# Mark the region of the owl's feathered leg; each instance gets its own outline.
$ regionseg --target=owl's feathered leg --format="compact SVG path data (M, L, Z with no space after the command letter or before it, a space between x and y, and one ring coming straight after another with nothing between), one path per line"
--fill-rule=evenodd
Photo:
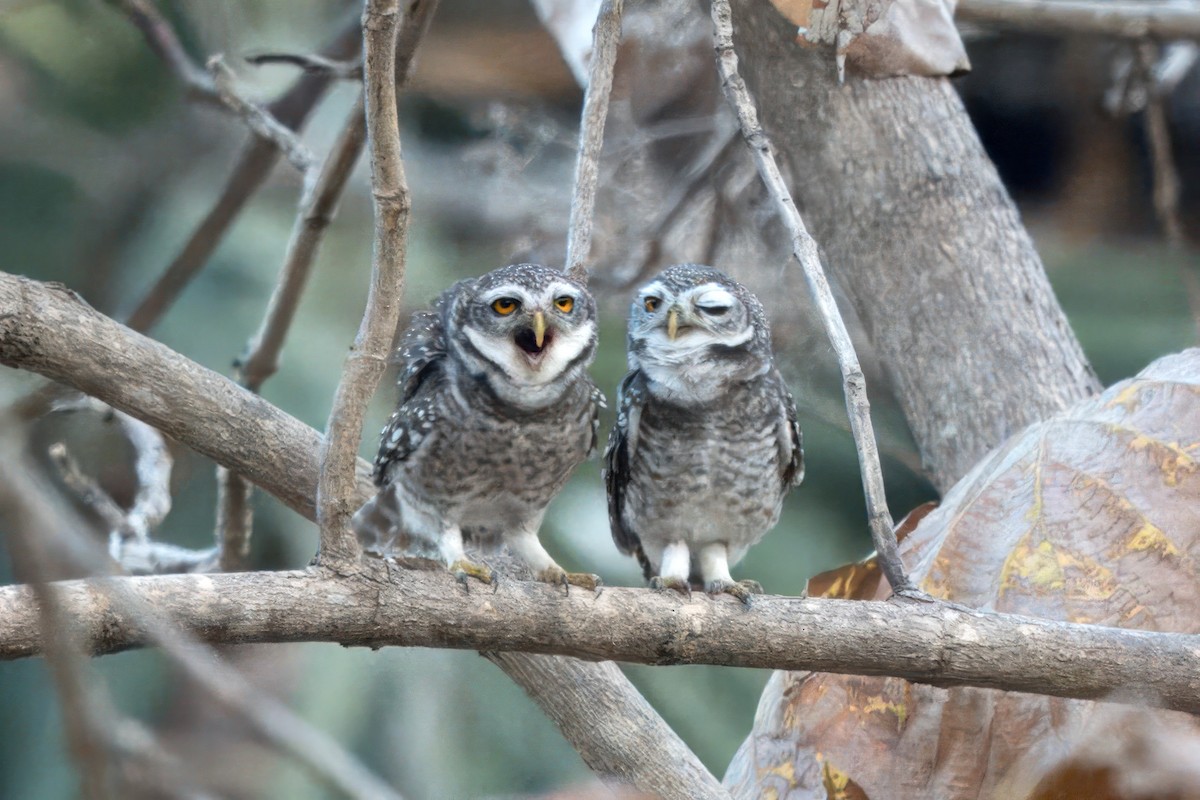
M659 574L651 578L649 582L650 588L657 590L674 590L691 598L691 586L689 581L690 565L690 554L688 546L684 541L678 541L668 545L663 549L660 563Z
M545 549L538 538L537 530L540 526L540 517L536 523L506 536L506 543L512 553L528 565L539 581L564 586L568 592L571 585L596 591L603 585L599 576L588 573L569 573L562 569L553 559Z
M700 567L705 586L705 590L709 595L729 594L739 599L746 605L750 606L753 594L763 594L762 586L757 581L747 580L736 582L732 579L729 569L727 547L722 543L713 543L703 547L700 552Z
M439 542L439 549L442 560L465 588L467 584L467 578L472 577L489 584L495 585L496 577L493 571L485 565L476 563L466 559L461 528L456 525L446 525L443 530Z

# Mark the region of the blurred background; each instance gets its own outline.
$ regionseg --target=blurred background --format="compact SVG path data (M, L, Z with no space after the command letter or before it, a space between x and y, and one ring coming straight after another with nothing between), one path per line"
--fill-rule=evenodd
M70 286L103 312L123 319L180 249L223 188L248 134L240 123L210 106L194 103L121 12L93 0L0 2L0 269ZM1117 44L974 32L967 44L975 71L955 83L1039 246L1052 282L1089 357L1106 384L1132 374L1156 357L1197 343L1195 251L1164 244L1151 203L1151 165L1142 114L1114 115L1104 110ZM526 0L443 0L401 105L402 129L413 206L405 305L418 308L452 282L531 255L559 264L569 202L581 92L570 69ZM589 771L548 720L503 674L472 652L389 649L375 652L312 644L228 648L224 653L255 681L348 747L408 797L522 796L587 783ZM799 594L810 576L866 555L871 547L835 363L815 320L812 329L781 336L798 368L790 375L800 405L809 472L776 530L735 569L735 577L755 577L772 593ZM207 265L150 334L199 363L227 374L262 318L294 220L301 183L295 171L282 163L248 204ZM242 724L214 709L155 652L108 656L95 662L121 709L151 725L169 748L200 768L221 796L320 798L325 792L289 760L256 742ZM323 427L342 361L360 319L370 265L372 212L365 164L360 163L326 238L279 371L263 388L264 397L315 428ZM178 0L159 4L195 60L225 52L247 96L266 102L282 93L298 76L291 66L247 66L240 57L260 51L315 53L358 15L360 4L317 0L213 2ZM626 674L718 776L750 727L767 672L719 668L630 666ZM59 798L77 793L51 681L42 660L0 663L0 798ZM609 585L640 585L639 569L612 546L596 461L582 468L548 514L543 539L565 567L598 572ZM134 491L128 447L114 427L95 414L46 416L32 431L35 455L60 440L120 503ZM174 505L159 538L196 549L211 545L215 497L214 464L175 445ZM897 517L933 495L884 379L869 384L886 455L889 504ZM1200 211L1200 72L1193 69L1175 87L1166 108L1183 188L1181 211L1185 231L1196 231ZM316 550L315 526L258 492L252 554L255 569L303 567ZM619 271L595 281L605 317L594 377L612 400L624 366L623 317L631 290ZM327 151L357 93L356 85L333 87L305 127L304 139L319 157ZM617 128L606 143L606 159L620 163L673 134ZM369 459L394 396L390 376L371 409L361 454ZM35 376L0 371L0 400L7 403L40 384ZM618 230L620 194L602 195L598 238ZM8 556L0 549L0 582L12 582ZM687 118L701 130L729 123L715 118Z

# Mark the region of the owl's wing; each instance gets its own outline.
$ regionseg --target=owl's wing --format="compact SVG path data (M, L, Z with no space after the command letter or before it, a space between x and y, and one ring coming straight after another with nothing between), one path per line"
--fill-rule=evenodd
M399 351L401 367L398 383L400 390L399 404L382 433L380 447L374 463L372 476L376 485L382 487L386 481L389 466L410 457L434 426L440 409L433 388L444 367L447 351L445 335L441 314L442 297L435 304L433 310L416 312L404 334Z
M644 378L638 369L627 374L620 385L618 395L617 421L610 434L603 458L602 471L606 487L611 531L618 549L625 554L635 554L646 569L645 559L637 533L628 528L623 520L626 490L629 478L630 462L636 450L638 439L640 417L646 398Z
M782 378L776 372L776 384L778 388L781 411L778 440L780 445L783 466L781 478L784 491L799 485L803 479L805 471L802 434L797 417L796 405L793 397Z

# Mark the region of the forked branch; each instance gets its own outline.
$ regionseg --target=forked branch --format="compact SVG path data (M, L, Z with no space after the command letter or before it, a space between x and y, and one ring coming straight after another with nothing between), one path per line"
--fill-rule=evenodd
M756 106L745 83L738 72L738 58L734 47L732 14L728 0L712 0L712 15L717 63L726 97L737 116L743 136L749 146L763 181L790 236L793 254L800 265L840 367L852 433L858 455L872 537L884 573L896 595L919 595L909 579L899 556L893 528L894 521L887 507L881 467L863 373L849 335L832 293L821 262L817 244L806 228L781 173L764 130L759 124Z

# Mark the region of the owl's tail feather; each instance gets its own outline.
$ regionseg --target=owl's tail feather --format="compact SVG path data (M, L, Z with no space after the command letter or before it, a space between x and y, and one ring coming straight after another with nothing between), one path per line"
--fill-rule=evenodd
M648 581L656 575L653 567L643 548L639 542L635 547L634 554L643 572L644 579Z
M401 512L396 492L386 486L358 510L352 519L351 526L365 551L382 556L401 554L408 550L411 537L404 532Z

